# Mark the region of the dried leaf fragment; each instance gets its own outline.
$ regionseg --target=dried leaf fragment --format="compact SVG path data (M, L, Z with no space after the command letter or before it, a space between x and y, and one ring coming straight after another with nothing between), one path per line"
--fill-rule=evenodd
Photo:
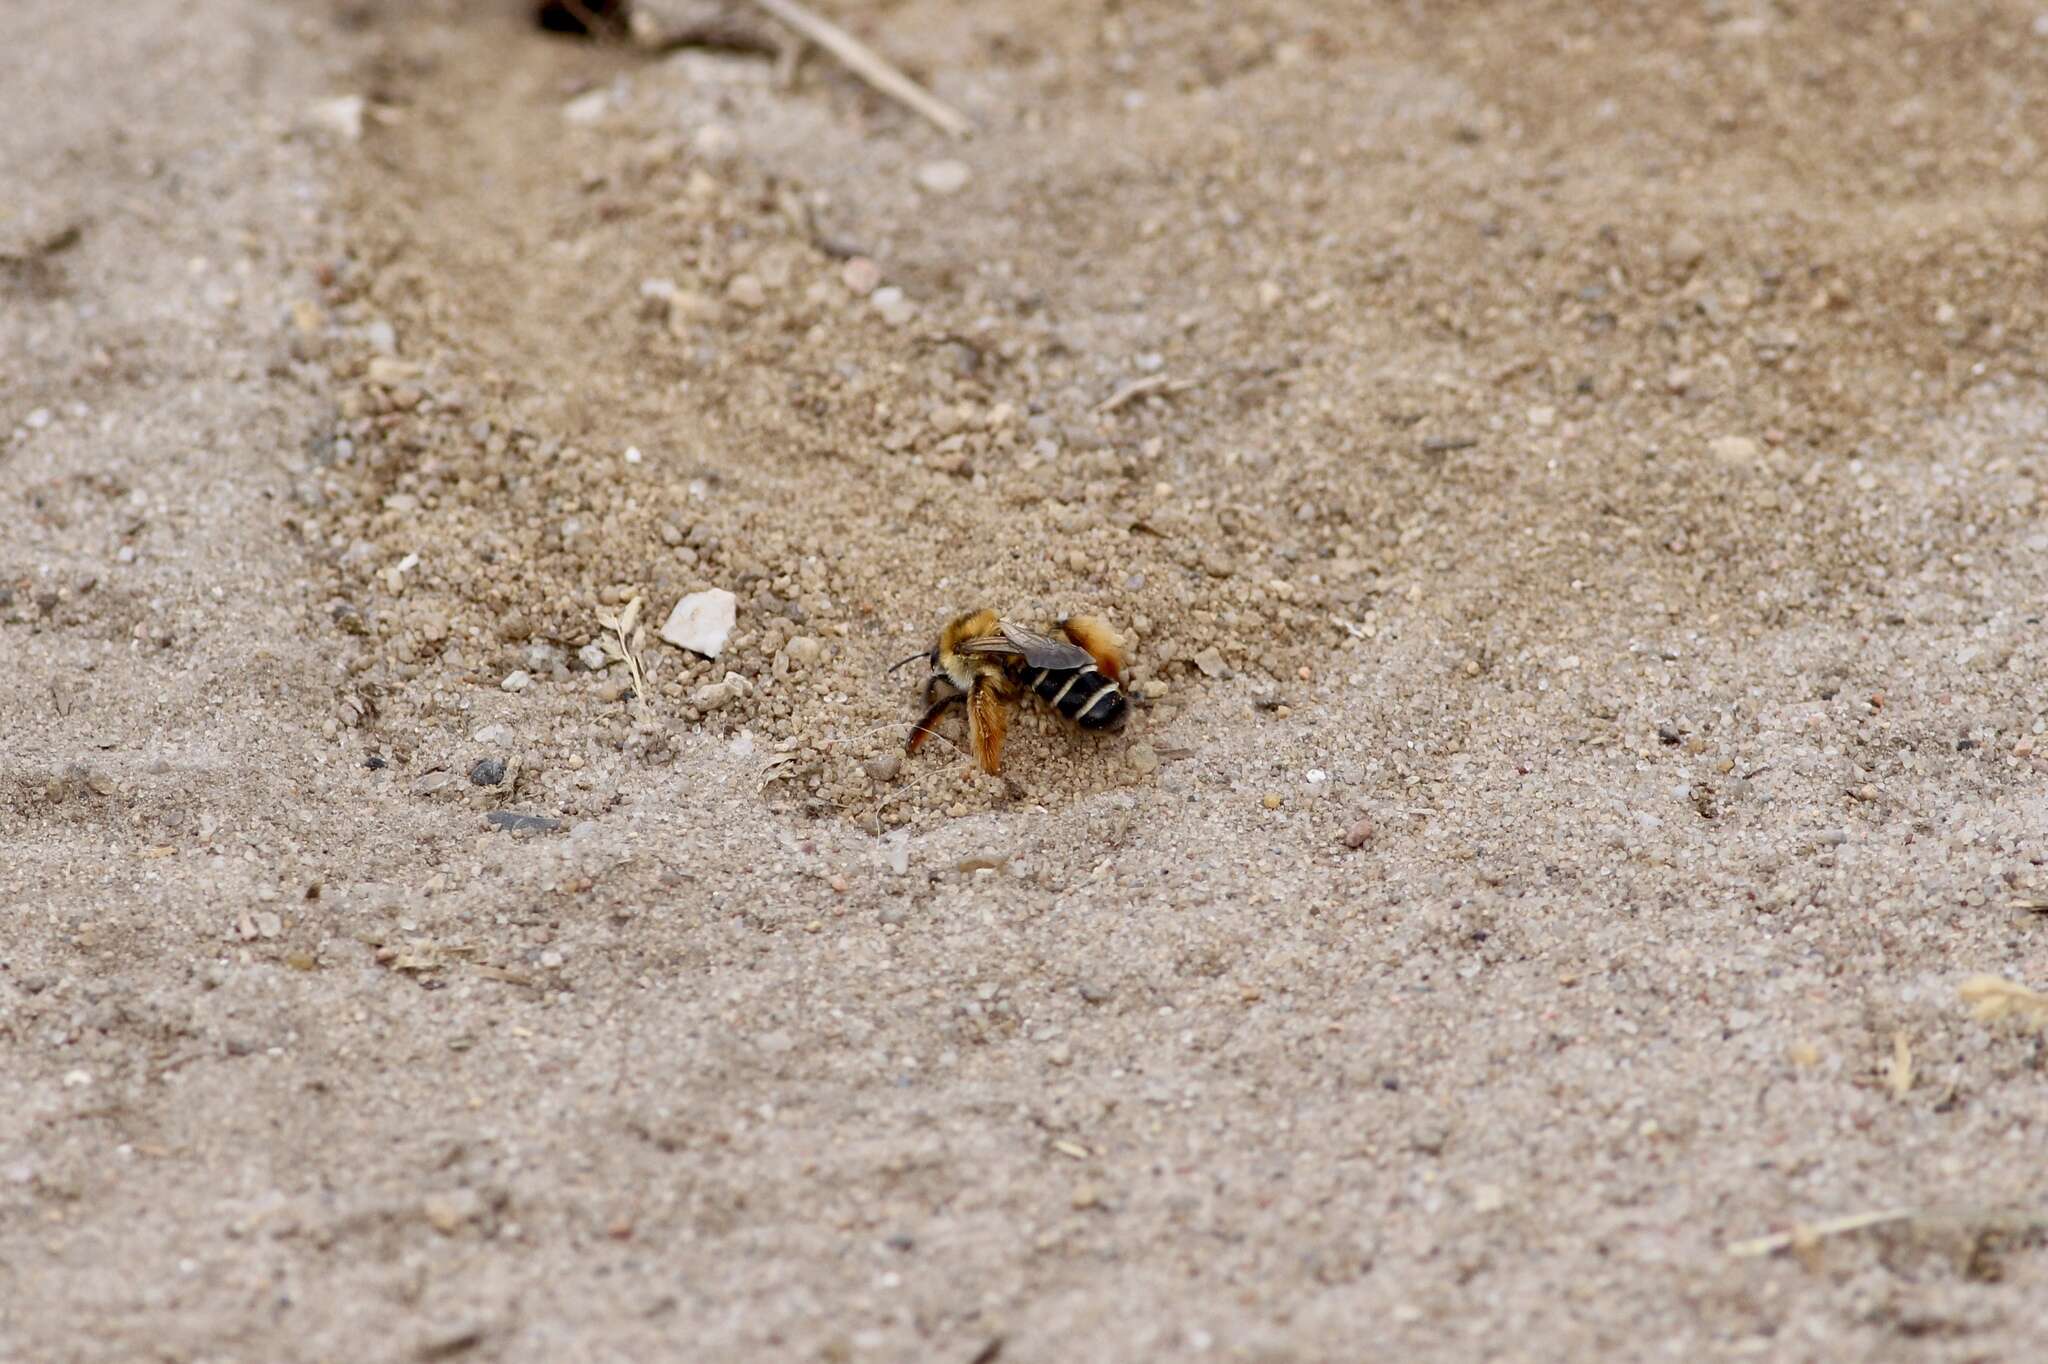
M1911 1089L1915 1078L1915 1071L1909 1042L1903 1029L1893 1032L1893 1052L1886 1079L1888 1086L1896 1098L1904 1099Z
M1967 978L1958 989L1963 1001L1971 1006L1974 1016L1981 1022L1991 1023L2010 1018L2037 1030L2048 1031L2048 995L1996 976L1981 974Z

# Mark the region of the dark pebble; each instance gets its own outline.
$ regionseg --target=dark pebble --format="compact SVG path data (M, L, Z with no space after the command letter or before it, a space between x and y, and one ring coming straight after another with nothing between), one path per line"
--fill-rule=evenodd
M373 754L365 760L364 767L370 770L381 770L387 766L386 760L381 756Z
M501 783L505 775L506 763L504 759L495 757L478 760L469 772L469 780L474 784L480 786L495 786Z
M499 830L515 833L543 833L557 831L563 827L562 821L553 818L511 811L489 811L486 816L488 824Z

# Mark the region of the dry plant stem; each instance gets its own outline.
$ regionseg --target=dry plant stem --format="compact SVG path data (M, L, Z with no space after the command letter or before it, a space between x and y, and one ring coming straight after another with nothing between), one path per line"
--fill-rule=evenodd
M880 92L900 102L954 138L965 138L973 128L966 117L923 89L848 32L793 0L752 0L755 5L835 57L852 72Z

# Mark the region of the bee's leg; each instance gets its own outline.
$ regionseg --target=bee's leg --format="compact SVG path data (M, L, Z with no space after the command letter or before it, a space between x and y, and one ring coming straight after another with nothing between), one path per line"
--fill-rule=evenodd
M1113 632L1105 621L1092 616L1075 616L1062 621L1059 626L1067 637L1091 656L1100 672L1112 681L1120 681L1126 660Z
M970 745L983 770L995 775L1001 771L1001 755L1007 728L1009 703L995 683L986 678L976 678L968 699Z
M934 671L928 676L923 693L926 706L934 705L942 689L952 692L952 699L959 700L960 694L948 675L942 672Z
M964 699L963 694L956 691L933 703L913 728L907 740L906 753L915 754L930 735L936 732L937 723L951 707Z

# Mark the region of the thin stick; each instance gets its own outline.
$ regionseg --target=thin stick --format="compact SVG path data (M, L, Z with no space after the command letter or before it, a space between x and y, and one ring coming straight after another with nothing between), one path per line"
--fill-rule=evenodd
M597 16L578 0L561 0L563 9L567 10L572 18L583 25L587 34L594 38L602 36L604 32L612 30L613 25Z
M1154 393L1170 395L1186 392L1201 386L1210 376L1178 380L1173 380L1161 373L1130 381L1122 386L1094 409L1097 414L1112 413L1139 397Z
M1797 1227L1791 1231L1732 1243L1727 1246L1727 1253L1738 1258L1759 1258L1838 1235L1911 1219L1918 1215L1914 1209L1888 1209L1845 1216Z
M1094 409L1097 414L1107 414L1112 413L1139 397L1165 389L1171 381L1167 375L1155 374L1130 381L1121 386Z
M937 99L848 32L793 0L752 0L755 5L835 57L853 73L884 94L900 102L954 138L965 138L973 127L965 116Z

